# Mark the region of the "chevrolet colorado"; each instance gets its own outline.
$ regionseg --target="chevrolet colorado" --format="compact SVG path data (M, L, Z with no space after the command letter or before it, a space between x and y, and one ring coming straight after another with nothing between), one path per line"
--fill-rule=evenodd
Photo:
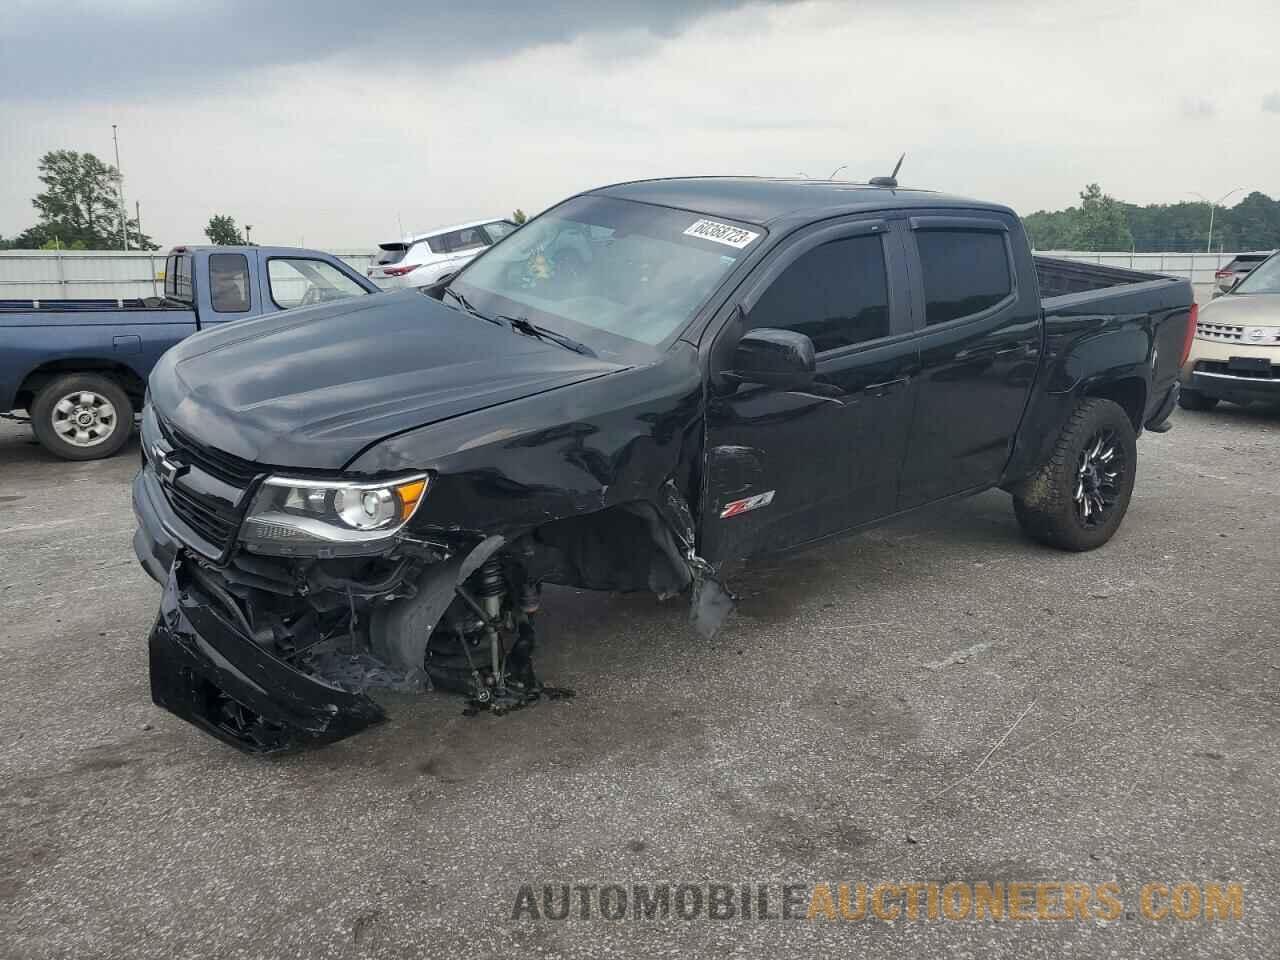
M50 452L65 459L80 461L112 456L126 443L134 425L134 411L143 405L146 379L158 358L174 343L201 329L298 306L378 292L377 287L334 256L314 250L277 247L176 247L167 252L164 297L108 300L0 300L0 416L15 410L27 410L36 439Z
M1019 219L1006 207L895 186L740 178L691 178L622 183L571 197L497 243L452 278L428 288L265 316L192 336L167 353L153 371L142 430L144 463L133 485L137 557L165 590L149 642L153 700L241 750L266 752L341 738L385 716L369 690L451 688L497 710L528 702L544 692L531 666L541 584L690 596L695 627L713 631L732 607L724 582L742 560L792 550L932 504L1000 486L1030 537L1070 551L1097 548L1114 534L1130 502L1142 429L1166 429L1195 316L1187 280L1033 258Z

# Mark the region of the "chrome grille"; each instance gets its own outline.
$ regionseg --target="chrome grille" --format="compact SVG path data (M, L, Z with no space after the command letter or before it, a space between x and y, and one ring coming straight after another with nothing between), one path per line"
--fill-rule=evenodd
M1197 325L1197 336L1202 339L1226 342L1268 346L1280 344L1280 326L1245 326L1217 324L1201 321Z
M1222 324L1216 324L1203 321L1199 321L1197 325L1197 336L1203 339L1212 340L1237 342L1242 340L1245 327Z

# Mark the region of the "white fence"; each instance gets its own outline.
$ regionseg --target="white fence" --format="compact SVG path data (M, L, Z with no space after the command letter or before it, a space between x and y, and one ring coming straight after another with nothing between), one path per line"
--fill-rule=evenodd
M146 253L118 251L0 251L0 300L122 299L163 295L165 251ZM363 275L372 258L372 253L342 250L330 251Z
M145 253L117 251L0 251L0 299L112 299L163 295L165 252ZM1041 255L1186 277L1201 291L1211 291L1215 271L1230 262L1235 253L1145 253L1129 252L1035 251ZM331 251L363 275L373 254L352 250Z
M1127 251L1110 252L1050 251L1035 250L1036 255L1067 259L1189 278L1195 287L1198 299L1208 300L1215 289L1215 272L1229 263L1237 254L1232 252L1178 253L1146 253Z

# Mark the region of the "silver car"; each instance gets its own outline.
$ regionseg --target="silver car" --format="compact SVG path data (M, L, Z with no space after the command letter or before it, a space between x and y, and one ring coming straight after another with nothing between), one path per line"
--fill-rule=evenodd
M380 244L371 265L366 272L369 278L384 289L425 287L435 283L446 275L455 272L489 246L516 229L518 224L504 218L455 225Z
M1230 291L1233 286L1245 277L1256 267L1268 258L1270 254L1263 252L1238 254L1227 264L1215 272L1215 282L1217 289L1212 296L1217 297Z
M1194 339L1181 373L1180 406L1191 410L1209 410L1223 400L1235 403L1280 402L1280 254L1273 254L1233 286L1232 290L1200 309Z

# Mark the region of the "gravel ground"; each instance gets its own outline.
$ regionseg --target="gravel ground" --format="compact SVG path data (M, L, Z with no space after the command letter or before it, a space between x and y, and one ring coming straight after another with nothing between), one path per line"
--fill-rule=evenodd
M577 700L539 705L503 718L461 716L461 702L443 696L390 702L391 722L326 749L271 762L239 755L150 704L144 640L159 594L132 558L128 482L137 462L136 443L114 460L76 465L51 460L19 425L0 425L0 910L4 957L284 957L739 956L1260 958L1280 955L1277 732L1280 719L1279 581L1280 413L1224 407L1211 414L1178 413L1174 432L1140 440L1140 479L1127 522L1111 545L1087 556L1053 553L1020 539L1005 496L995 492L750 572L738 583L740 610L714 642L697 640L678 601L548 590L542 675L578 690ZM776 914L780 884L880 882L1116 882L1123 910L1109 921L746 920L512 919L520 886L611 883L769 884ZM1143 883L1244 884L1242 921L1146 920L1138 902Z

